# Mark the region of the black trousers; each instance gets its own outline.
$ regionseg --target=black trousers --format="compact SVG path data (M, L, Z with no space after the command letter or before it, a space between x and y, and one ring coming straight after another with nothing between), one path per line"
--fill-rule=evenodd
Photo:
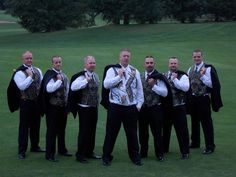
M163 111L161 106L157 105L150 107L143 107L141 110L139 120L139 139L141 148L140 153L143 156L147 156L148 152L149 131L149 126L150 126L154 141L154 143L155 153L156 157L163 156L163 141L162 137L163 119Z
M50 158L54 157L56 149L56 137L57 139L58 153L62 153L61 154L68 152L67 151L65 144L65 132L67 121L67 115L66 110L64 106L56 106L50 105L48 108L46 115L46 123L47 127L46 138L46 158Z
M77 149L76 156L79 158L84 158L88 156L92 155L95 147L95 143L96 129L98 117L98 108L96 107L84 107L78 106L79 122L79 128Z
M37 101L25 100L21 100L20 103L20 120L19 124L18 143L18 153L25 153L27 149L28 143L28 136L30 137L31 145L31 149L35 149L39 148L40 120L40 114L38 104L35 102Z
M186 109L185 105L180 105L182 106L177 106L170 108L172 109L165 110L165 114L163 132L164 150L165 152L169 152L169 148L171 133L172 125L174 125L175 130L177 137L179 145L180 151L182 154L186 154L189 153L189 135L187 123L186 113Z
M137 133L137 127L138 113L137 109L135 105L131 106L123 106L111 103L109 106L108 110L108 114L106 128L106 133L103 148L103 159L111 160L111 154L113 150L116 140L117 137L122 123L124 128L127 140L128 152L130 158L133 162L140 161L139 148Z
M204 96L195 97L197 96L191 96L190 108L192 128L191 136L191 140L193 145L200 145L200 123L201 123L204 135L205 140L205 144L206 148L213 149L215 148L214 139L214 134L213 123L211 115L210 99L208 95Z

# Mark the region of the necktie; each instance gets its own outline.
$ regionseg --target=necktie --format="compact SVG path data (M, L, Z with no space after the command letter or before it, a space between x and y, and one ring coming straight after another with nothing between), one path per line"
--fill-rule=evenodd
M198 71L198 67L196 65L195 69L195 73L199 72Z
M126 80L126 69L124 69L123 75Z
M169 73L168 80L172 79L171 78L172 73Z
M148 72L146 76L146 81L148 81L150 74Z

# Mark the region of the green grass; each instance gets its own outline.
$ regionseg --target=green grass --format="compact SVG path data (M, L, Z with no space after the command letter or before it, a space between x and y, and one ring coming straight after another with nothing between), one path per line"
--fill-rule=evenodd
M189 176L194 177L209 177L218 176L231 177L235 176L235 164L236 158L235 153L236 145L235 140L236 136L236 126L235 113L236 95L234 91L236 87L235 78L236 52L235 54L236 38L236 23L228 23L179 24L138 25L124 26L105 26L96 28L80 29L73 29L52 33L31 34L24 30L17 24L0 24L0 76L1 80L0 89L0 109L1 113L0 124L0 171L1 177L49 177L73 177L77 176L82 177L106 177L115 176L134 177L138 176L151 177L185 177ZM156 65L157 69L163 72L167 70L167 61L170 56L179 56L181 63L181 69L186 71L192 63L191 56L192 49L201 48L204 52L205 61L212 64L217 68L222 85L222 95L224 103L224 108L218 113L213 113L215 132L216 152L209 156L203 156L200 149L192 150L188 161L183 161L179 159L179 151L174 130L172 134L170 153L165 156L167 160L163 163L157 162L154 156L152 137L150 140L149 158L144 160L144 166L140 167L134 166L130 161L127 154L126 141L123 129L121 129L113 154L115 158L111 167L103 167L99 161L91 160L91 164L83 165L76 162L74 157L70 158L57 157L61 162L54 164L46 161L43 154L34 154L27 151L27 158L22 161L17 159L18 112L11 114L8 109L6 99L6 91L13 69L20 65L21 62L20 57L24 50L28 50L32 51L34 55L34 64L39 67L45 72L50 66L50 56L58 54L63 56L63 68L65 73L70 77L83 68L82 58L87 55L95 55L97 62L97 72L101 78L103 69L106 64L115 63L118 61L118 52L120 48L130 48L132 52L132 64L142 71L143 69L143 58L147 55L152 55L156 57L157 64ZM76 141L78 130L78 119L74 120L70 114L68 121L66 139L68 148L71 153L75 153L76 149ZM96 152L101 153L104 139L106 116L104 109L100 106L99 113L99 119L97 127ZM45 147L45 119L42 117L41 128L41 146ZM11 18L0 13L0 20L8 18ZM202 146L204 144L202 136Z

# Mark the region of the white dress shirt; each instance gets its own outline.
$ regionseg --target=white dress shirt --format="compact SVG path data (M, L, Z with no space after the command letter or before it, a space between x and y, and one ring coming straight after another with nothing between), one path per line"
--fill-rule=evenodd
M62 83L63 83L62 80L57 80L55 81L52 77L48 83L46 87L46 91L49 93L53 93L54 92L61 87ZM68 97L69 87L68 80L65 74L61 77L66 77L67 81L66 90L66 101ZM60 74L63 72L59 71L58 71L53 68L52 71L53 69L56 73Z
M26 74L22 71L17 71L14 76L14 78L13 78L16 84L19 89L19 90L23 91L27 89L31 84L33 81L32 77L30 76L26 76ZM41 70L39 68L35 68L39 71L40 75L40 79L42 82L43 76ZM33 71L32 65L31 67L29 67L25 65L24 66L26 67L32 71Z
M134 73L131 69L132 66L128 65L126 68L122 68L125 70L124 76L121 77L115 73L113 68L109 68L106 74L106 76L103 83L105 88L110 89L109 98L110 102L116 104L127 106L134 105L139 109L140 109L144 101L143 91L142 84L139 71L136 68ZM128 94L126 90L126 84L129 79L129 77L134 77L134 79L131 84L131 88L133 95L133 101L131 102L128 97ZM121 101L121 97L125 98L125 101ZM115 68L118 74L118 72L119 68ZM119 86L116 85L120 84L119 85Z
M212 83L211 76L210 72L211 74L211 67L207 67L206 70L205 74L201 77L200 78L203 83L208 87L212 88ZM201 64L197 65L196 64L194 70L195 70L197 66L197 71L199 71L203 65L204 63L202 62ZM188 70L187 74L188 72L188 76L191 69L191 66Z
M171 78L172 82L173 80L174 85L176 88L185 92L187 92L189 90L190 86L189 80L188 76L184 74L180 79L176 78L174 80L172 75ZM168 74L168 76L172 73L169 71Z
M94 74L94 72L90 72L86 70L84 71L86 71L85 74L85 75L82 75L77 78L72 82L71 86L71 90L74 91L79 91L77 90L83 89L87 86L88 82L85 76L86 75L89 77L93 78L94 80L95 81L96 81ZM79 104L80 106L85 107L90 107L89 105ZM98 81L99 83L99 80Z
M152 87L152 90L157 94L163 97L166 97L168 93L167 87L166 87L165 83L161 80L157 79L157 83ZM153 71L149 73L147 73L145 70L145 80L147 79L148 75L149 74L149 75L153 73Z

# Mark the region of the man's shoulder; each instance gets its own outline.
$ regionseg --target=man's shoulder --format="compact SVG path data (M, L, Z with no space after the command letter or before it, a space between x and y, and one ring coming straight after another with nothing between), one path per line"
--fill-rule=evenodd
M73 81L79 77L82 76L84 76L86 71L82 70L84 71L81 71L75 74L71 77L71 81Z
M42 71L39 67L33 66L32 67L40 72L42 72Z

